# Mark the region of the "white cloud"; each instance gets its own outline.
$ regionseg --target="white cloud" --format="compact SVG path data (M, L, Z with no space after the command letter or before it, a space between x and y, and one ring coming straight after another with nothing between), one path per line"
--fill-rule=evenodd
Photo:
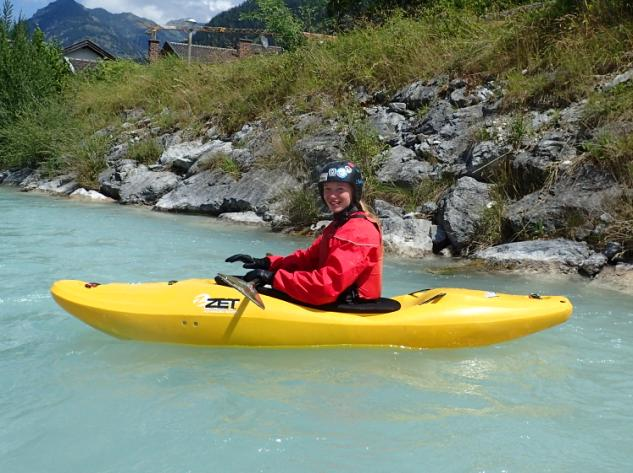
M82 4L88 8L102 8L112 13L129 12L142 17L150 19L158 23L163 24L170 20L186 18L192 18L201 23L205 23L212 17L235 6L244 2L244 0L193 0L183 1L155 0L150 4L145 0L77 0Z

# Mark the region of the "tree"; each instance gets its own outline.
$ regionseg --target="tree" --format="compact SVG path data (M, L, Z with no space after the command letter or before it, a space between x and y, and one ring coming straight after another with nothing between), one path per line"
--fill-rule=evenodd
M259 9L249 14L242 15L241 19L257 20L262 21L265 25L266 29L276 34L276 38L280 46L288 50L293 50L300 46L304 42L304 38L302 34L302 24L282 0L254 0Z
M47 98L61 91L65 77L69 71L63 57L61 49L57 44L46 42L42 30L36 29L30 36L25 20L13 21L13 7L9 0L4 0L0 22L0 88L0 127L16 118L20 112L41 102Z

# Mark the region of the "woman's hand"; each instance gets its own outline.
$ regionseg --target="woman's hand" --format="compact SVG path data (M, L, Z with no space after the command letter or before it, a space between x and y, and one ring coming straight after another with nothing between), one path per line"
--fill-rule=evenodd
M227 258L225 261L231 263L236 262L240 262L244 263L242 268L251 269L258 269L267 270L270 265L270 261L266 258L253 258L252 256L245 254L236 254Z
M256 269L249 272L244 276L244 280L248 282L255 281L255 286L260 286L268 284L271 284L274 276L274 272L262 269Z

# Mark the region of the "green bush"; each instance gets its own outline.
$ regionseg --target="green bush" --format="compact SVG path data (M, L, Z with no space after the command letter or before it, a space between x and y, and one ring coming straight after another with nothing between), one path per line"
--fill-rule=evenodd
M30 35L25 21L14 22L12 18L12 6L9 0L5 0L0 28L0 96L0 128L16 119L19 114L40 103L49 97L59 93L62 89L69 71L62 55L61 48L57 44L45 42L44 35L41 30L37 29Z
M309 226L316 222L319 216L319 206L317 197L313 191L308 189L298 189L300 190L291 191L286 198L284 209L292 226L301 228Z
M157 162L163 151L162 145L155 139L147 139L131 144L128 148L127 157L136 161L140 164L153 164Z

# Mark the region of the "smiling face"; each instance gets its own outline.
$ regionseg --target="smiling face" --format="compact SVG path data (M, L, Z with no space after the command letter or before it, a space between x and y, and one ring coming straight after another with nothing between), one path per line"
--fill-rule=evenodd
M351 185L349 183L341 182L326 182L323 188L323 197L328 207L332 213L337 213L342 211L349 207L352 201L353 190Z

